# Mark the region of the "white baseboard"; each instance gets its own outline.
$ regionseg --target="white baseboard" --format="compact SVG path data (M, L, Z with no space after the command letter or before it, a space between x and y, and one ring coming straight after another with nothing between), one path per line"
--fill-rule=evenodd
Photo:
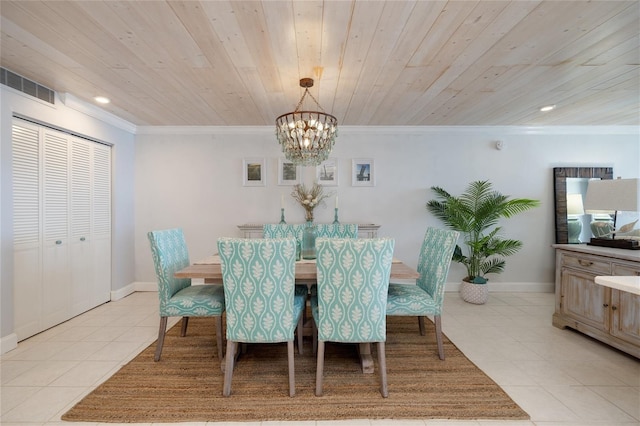
M534 292L553 293L555 290L555 283L525 282L490 282L486 285L489 285L489 292ZM445 292L458 292L462 282L447 282L445 286ZM393 283L415 285L415 280L394 280Z
M110 300L112 301L116 301L121 299L135 292L135 283L132 283L124 287L114 291L111 291L110 296Z
M17 334L13 333L8 335L1 338L0 339L0 355L4 354L16 348L17 348L18 343L17 338Z
M140 291L140 292L147 291L157 291L157 282L132 282L132 283L124 287L114 291L111 291L110 298L111 301L116 301L121 299L135 292Z
M526 282L489 282L489 292L536 292L553 293L555 290L555 283ZM111 301L119 300L137 291L143 292L153 291L157 291L157 282L133 282L127 286L118 290L111 292ZM447 282L445 289L446 292L458 292L460 287L460 282ZM412 284L416 282L412 280L399 280L397 283ZM194 280L193 285L203 284L197 280Z
M139 291L150 292L150 291L157 292L158 290L158 286L157 282L135 282L135 291Z
M553 293L555 290L555 283L524 282L510 283L512 282L489 282L489 292L536 292ZM447 282L445 289L446 292L458 292L461 284L460 282Z

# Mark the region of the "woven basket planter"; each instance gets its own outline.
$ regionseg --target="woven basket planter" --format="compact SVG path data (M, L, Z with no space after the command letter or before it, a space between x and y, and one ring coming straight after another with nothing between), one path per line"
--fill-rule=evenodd
M466 281L462 281L460 289L460 294L463 300L469 303L476 304L483 304L487 303L489 290L488 289L488 284L479 284L471 283Z

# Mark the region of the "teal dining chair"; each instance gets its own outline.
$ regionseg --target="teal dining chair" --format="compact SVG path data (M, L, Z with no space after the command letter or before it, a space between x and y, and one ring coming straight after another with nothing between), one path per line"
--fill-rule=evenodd
M330 224L316 224L316 237L319 238L325 237L330 238L358 238L358 224L338 224L332 223Z
M275 223L271 224L263 224L263 238L295 238L299 243L302 239L303 232L305 224L290 224Z
M441 317L445 286L452 258L459 235L458 231L428 228L425 234L420 251L417 270L419 274L416 284L408 284L390 283L386 311L388 316L417 316L421 336L425 334L424 317L433 315L439 358L445 360L442 333Z
M311 301L312 314L315 322L314 337L317 341L316 396L321 396L323 392L323 385L325 342L354 343L377 343L377 351L380 379L380 390L383 397L388 397L385 348L386 334L386 311L389 281L395 241L388 238L352 239L320 238L316 240L317 256L317 294L312 294Z
M295 396L294 343L294 335L297 327L298 343L298 351L302 355L302 312L305 307L306 295L302 296L295 293L295 271L296 243L293 238L279 239L252 239L220 238L217 243L220 257L226 305L226 332L227 342L223 396L229 396L231 392L231 383L238 343L276 343L287 342L289 379L289 396Z
M224 292L221 285L200 285L192 286L189 278L175 278L174 273L190 264L187 246L182 229L176 229L159 230L148 232L147 236L150 242L152 256L154 263L158 286L160 324L154 360L159 361L161 357L167 325L168 317L182 317L181 337L186 335L189 317L214 317L216 322L216 332L218 355L219 359L223 359L222 346L222 315L225 310Z
M282 238L294 238L296 242L298 251L301 245L305 224L283 224L279 223L277 224L263 224L263 236L265 239ZM305 284L299 284L295 286L296 295L308 295L308 286Z
M358 238L358 224L340 224L332 223L330 224L312 224L314 231L315 238L325 237L330 238ZM299 245L302 245L302 241L306 224L281 224L263 224L263 234L264 238L286 238L291 237L295 238Z
M331 224L315 224L316 232L316 238L358 238L358 224L337 224L333 223ZM316 284L311 285L309 291L313 296L316 292ZM315 350L315 341L314 339L314 352Z

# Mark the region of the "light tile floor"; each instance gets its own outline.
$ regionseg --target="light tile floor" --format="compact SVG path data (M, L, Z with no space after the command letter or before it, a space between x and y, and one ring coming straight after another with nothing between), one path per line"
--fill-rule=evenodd
M371 420L291 422L286 425L333 426L371 426L502 425L582 426L587 425L640 425L640 361L573 331L554 328L551 324L554 302L552 293L491 293L489 302L484 305L474 305L463 302L456 293L446 293L443 320L443 331L473 362L495 380L531 417L531 421L471 421L415 420L407 421ZM5 426L52 425L61 426L60 416L88 393L155 340L158 326L157 295L151 292L133 294L119 301L108 303L20 343L17 348L0 357L1 424ZM248 422L244 423L188 423L189 426L219 426L278 425L285 422Z

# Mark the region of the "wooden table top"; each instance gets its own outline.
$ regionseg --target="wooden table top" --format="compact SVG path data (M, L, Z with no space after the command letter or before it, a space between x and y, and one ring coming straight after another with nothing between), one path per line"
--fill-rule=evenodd
M176 272L174 277L181 278L190 278L205 279L209 282L222 282L222 276L220 260L219 256L211 256L207 258L196 262ZM296 262L296 282L315 281L317 278L317 274L315 261L305 260ZM397 280L414 280L420 277L418 272L401 261L394 259L391 270L390 278Z

